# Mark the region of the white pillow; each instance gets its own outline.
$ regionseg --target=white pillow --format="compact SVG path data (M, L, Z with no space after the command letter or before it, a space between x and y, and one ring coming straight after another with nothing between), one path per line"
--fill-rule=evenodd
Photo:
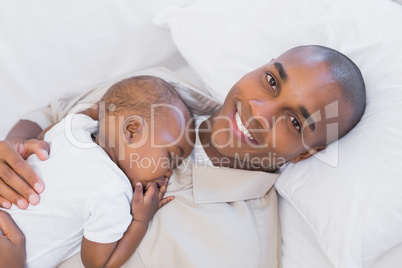
M395 2L380 0L304 0L252 0L248 1L220 0L203 0L184 8L173 7L163 10L156 18L157 24L169 26L178 49L204 82L213 96L222 101L230 88L242 75L262 65L291 47L307 44L315 44L329 46L346 54L358 64L365 78L367 89L367 110L362 120L353 131L337 143L333 144L322 154L288 167L277 182L276 187L280 194L294 206L312 229L325 254L335 267L361 267L377 258L402 241L402 172L399 165L402 158L402 66L402 7Z
M27 1L2 0L0 12L1 37L0 48L0 101L0 139L22 114L43 106L67 93L80 92L94 88L105 81L141 69L157 65L161 65L178 52L171 38L169 32L152 24L152 18L163 8L169 5L185 5L193 2L193 0L162 0L142 1L120 0L76 1L65 0L49 1L45 0Z

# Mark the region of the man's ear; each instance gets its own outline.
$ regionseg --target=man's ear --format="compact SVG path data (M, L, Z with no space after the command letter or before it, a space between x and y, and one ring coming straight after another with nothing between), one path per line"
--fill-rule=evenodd
M304 152L292 159L290 161L294 164L302 160L304 160L310 157L316 153L321 151L325 149L328 146L317 146L309 150Z
M123 125L123 131L125 139L127 143L132 143L140 139L143 132L144 127L142 118L138 118L137 116L133 117L130 117L126 119Z

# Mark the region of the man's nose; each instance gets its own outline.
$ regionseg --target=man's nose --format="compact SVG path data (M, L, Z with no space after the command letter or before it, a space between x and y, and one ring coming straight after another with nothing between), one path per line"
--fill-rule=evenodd
M267 100L251 99L253 100L249 100L249 104L251 111L252 116L267 128L276 122L281 116L281 102L278 100Z

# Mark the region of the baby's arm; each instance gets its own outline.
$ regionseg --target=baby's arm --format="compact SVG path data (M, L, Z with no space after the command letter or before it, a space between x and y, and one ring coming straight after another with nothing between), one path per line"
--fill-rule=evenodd
M121 267L131 256L135 251L145 235L150 221L158 209L171 201L175 198L171 196L163 199L163 196L166 191L168 178L166 179L164 184L159 190L156 184L154 183L148 188L144 195L141 183L137 183L135 187L131 208L132 209L133 219L127 230L121 239L117 242L106 244L102 244L89 241L84 237L82 241L81 256L83 263L85 267Z
M42 129L37 123L27 120L19 120L14 126L7 135L6 140L27 140L35 138L41 133Z
M36 138L38 140L43 141L44 139L45 134L55 125L58 123L55 123L51 125L44 129Z
M80 114L84 114L90 117L94 120L99 120L98 111L98 103L97 103L92 106L92 107L81 112L78 113ZM40 133L36 138L38 140L44 140L44 137L47 132L55 125L59 122L57 122L50 125L42 131ZM29 120L28 122L30 122Z

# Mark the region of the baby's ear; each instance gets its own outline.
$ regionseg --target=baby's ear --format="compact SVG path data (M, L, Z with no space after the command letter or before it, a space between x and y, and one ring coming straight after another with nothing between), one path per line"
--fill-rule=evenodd
M138 116L129 116L124 122L123 127L123 131L125 139L127 143L132 143L139 139L140 139L144 129L144 122L142 118Z
M309 150L304 152L292 159L290 161L294 164L302 160L304 160L310 157L316 153L321 151L325 149L328 146L317 146Z

